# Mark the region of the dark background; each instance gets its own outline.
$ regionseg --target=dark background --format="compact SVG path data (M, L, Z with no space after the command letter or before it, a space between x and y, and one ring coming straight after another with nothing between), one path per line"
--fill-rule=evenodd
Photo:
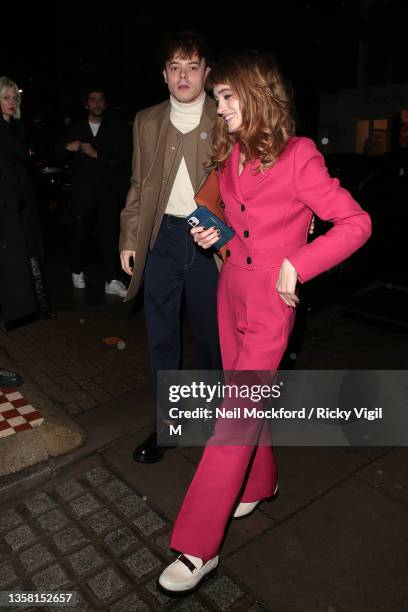
M359 47L362 41L370 41L368 61L369 84L383 83L388 80L399 81L406 79L405 59L404 10L405 3L379 0L327 1L320 0L308 1L283 0L264 3L250 3L243 9L237 2L222 6L218 3L201 3L199 10L191 3L169 3L164 6L146 2L125 7L125 3L113 3L105 9L103 3L59 4L50 9L36 4L8 9L2 7L1 72L16 81L23 90L23 118L26 122L38 116L60 125L64 116L75 116L80 110L80 91L88 81L101 80L107 85L112 106L120 108L130 120L140 108L156 103L168 95L156 60L156 53L162 34L172 29L191 28L199 30L211 41L216 56L225 51L245 47L268 50L275 53L286 77L293 84L298 117L299 132L313 137L317 131L319 93L355 87L357 83Z

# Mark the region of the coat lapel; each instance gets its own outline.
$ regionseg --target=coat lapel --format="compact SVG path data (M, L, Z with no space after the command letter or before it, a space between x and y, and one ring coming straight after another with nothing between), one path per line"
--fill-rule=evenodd
M241 187L242 176L238 175L239 158L240 152L238 142L233 147L233 148L229 157L226 163L224 174L225 187L229 195L232 195L238 202L242 202L245 199ZM226 193L223 197L225 198Z
M198 130L197 156L196 159L196 183L194 186L196 192L198 190L209 173L205 170L205 166L210 160L212 144L212 136L213 128L217 115L216 107L215 103L211 97L206 95L202 114Z
M144 135L144 142L142 148L146 147L151 149L151 160L148 168L146 168L145 176L145 180L149 180L151 173L155 183L160 184L165 173L164 162L165 164L165 156L167 132L169 124L170 108L170 102L162 105L154 119L145 126Z
M274 173L279 172L279 168L291 150L293 139L289 139L286 147L272 167L262 172L255 172L259 165L259 161L250 162L245 168L239 179L239 187L244 198L251 198L254 192L258 192L265 180L273 180Z
M244 198L248 198L251 197L252 192L258 190L262 182L270 175L271 169L269 169L263 172L258 172L256 171L259 165L258 161L251 162L246 165L238 181L241 192Z

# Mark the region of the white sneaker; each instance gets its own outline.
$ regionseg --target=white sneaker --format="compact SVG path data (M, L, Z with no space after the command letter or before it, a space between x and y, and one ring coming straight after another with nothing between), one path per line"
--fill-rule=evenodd
M243 502L239 503L234 513L233 514L233 518L241 518L248 515L254 511L259 504L261 500L258 500L254 502ZM278 484L277 484L273 493L272 497L276 495L278 491Z
M163 571L158 580L158 586L161 591L170 596L188 595L196 590L203 579L211 572L217 568L219 558L218 555L204 563L202 559L186 554L182 554Z
M126 287L121 281L117 280L112 280L108 283L107 281L105 284L105 293L107 294L116 295L122 298L124 298L127 294L127 289Z
M78 274L72 273L72 281L73 287L78 289L82 289L86 287L85 277L83 271Z

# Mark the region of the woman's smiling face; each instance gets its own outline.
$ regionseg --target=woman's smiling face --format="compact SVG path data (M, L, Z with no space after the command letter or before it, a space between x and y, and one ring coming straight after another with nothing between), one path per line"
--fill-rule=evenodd
M217 114L224 119L227 125L228 133L234 133L242 126L242 115L239 101L230 86L226 84L218 84L213 87L213 93L217 106Z

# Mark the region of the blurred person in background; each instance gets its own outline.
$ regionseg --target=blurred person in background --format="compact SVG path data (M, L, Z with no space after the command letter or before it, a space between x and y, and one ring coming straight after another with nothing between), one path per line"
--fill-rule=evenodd
M40 272L39 259L43 254L39 224L33 187L26 165L26 158L23 140L23 129L20 120L20 108L21 96L16 83L7 77L0 77L0 266L0 304L2 320L6 325L32 315L41 310L43 315L47 315L51 313L48 297L45 293ZM0 387L14 387L22 384L23 380L18 373L0 367ZM33 278L33 267L37 269L41 283L41 296L35 293L40 290Z
M21 97L17 84L7 77L0 77L0 145L2 217L1 230L2 242L1 246L2 268L1 287L0 291L3 316L4 321L17 320L37 311L45 319L53 315L48 293L45 286L42 271L44 260L44 249L35 193L33 183L27 167L27 159L24 141L24 128L20 119L21 113L20 109Z
M85 251L93 226L97 228L105 275L105 293L125 297L127 289L121 280L121 270L118 249L120 211L124 202L130 178L131 156L131 134L129 126L117 116L109 112L105 92L100 86L90 86L85 95L84 104L87 114L78 121L68 121L62 140L57 147L57 154L64 156L71 156L73 165L71 201L71 267L73 288L84 289L86 285L84 266ZM127 184L124 188L124 178Z

